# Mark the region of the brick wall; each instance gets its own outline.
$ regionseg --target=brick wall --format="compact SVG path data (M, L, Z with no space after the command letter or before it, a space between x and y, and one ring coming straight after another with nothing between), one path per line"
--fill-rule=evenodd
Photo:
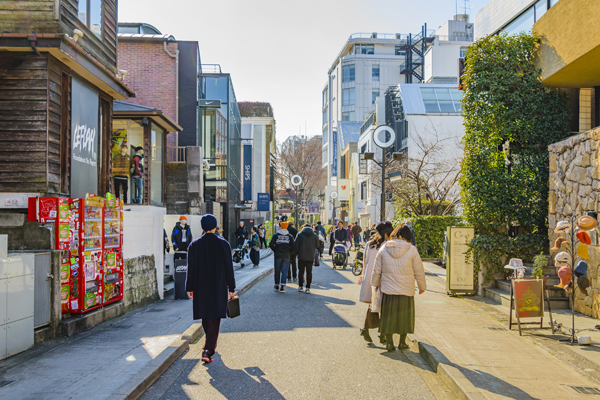
M136 97L125 100L132 103L157 108L176 121L176 60L172 58L164 51L163 42L118 42L118 70L128 70L124 82L135 91ZM168 43L167 48L173 55L178 48L178 43Z

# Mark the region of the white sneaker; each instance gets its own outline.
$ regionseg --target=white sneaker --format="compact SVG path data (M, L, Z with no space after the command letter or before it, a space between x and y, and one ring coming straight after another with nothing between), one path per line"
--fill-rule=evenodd
M310 288L306 288L305 292L306 294L310 294L311 293Z
M299 286L298 291L301 292L303 291L303 287L301 286Z

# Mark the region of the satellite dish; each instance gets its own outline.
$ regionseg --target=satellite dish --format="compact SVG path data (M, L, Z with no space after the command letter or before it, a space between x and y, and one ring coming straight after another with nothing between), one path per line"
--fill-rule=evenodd
M294 175L293 177L292 175L291 181L292 185L296 186L300 186L302 183L302 177L299 175Z
M373 140L378 147L383 148L387 148L394 144L396 137L396 133L391 127L387 126L379 126L373 134ZM384 133L387 132L390 134L390 139L386 141L382 141L380 137L382 133Z
M336 191L332 191L330 195L332 199L336 199L338 197L338 193Z

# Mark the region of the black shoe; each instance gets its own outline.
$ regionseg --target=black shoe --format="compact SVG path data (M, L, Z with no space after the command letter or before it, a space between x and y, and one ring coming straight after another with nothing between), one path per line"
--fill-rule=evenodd
M382 345L387 343L386 336L385 334L380 334L379 338L380 340L380 344L382 344Z
M364 328L360 330L360 334L367 342L372 343L373 341L371 337L370 336L368 329L364 329Z
M279 285L274 285L274 289L277 291L279 291Z
M407 349L410 347L405 343L400 343L398 347L398 349L402 350L403 349Z
M387 343L386 346L386 350L389 352L394 352L396 349L394 345L392 344L394 343Z

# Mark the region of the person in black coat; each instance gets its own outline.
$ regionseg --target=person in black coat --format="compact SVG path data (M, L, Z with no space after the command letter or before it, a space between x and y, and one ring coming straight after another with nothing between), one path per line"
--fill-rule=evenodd
M236 230L235 232L236 240L236 244L238 248L242 248L244 245L245 240L249 237L249 233L246 227L244 226L244 222L240 220L239 226Z
M173 230L171 240L172 238L173 248L176 253L174 255L174 260L183 259L185 258L185 253L193 239L190 226L187 223L187 219L185 216L181 216L179 222L177 222Z
M295 283L297 280L297 254L293 251L290 257L290 272L288 276L288 282L294 281ZM288 225L288 231L289 233L294 239L295 240L298 234L298 230L294 227L294 222L289 222Z
M349 235L347 229L344 228L344 224L341 220L337 222L338 228L338 229L331 233L329 255L332 255L333 248L335 244L335 240L340 242L346 246L346 242L349 241Z
M217 220L212 214L205 214L201 220L201 225L205 234L191 243L188 249L188 264L186 284L186 289L189 297L193 299L193 320L201 319L206 337L206 341L202 355L202 361L207 363L212 361L212 357L215 353L220 325L220 320L227 317L227 308L228 296L233 297L236 285L235 281L231 247L226 240L214 234L217 226Z
M306 270L306 294L310 294L310 288L312 280L312 269L315 258L315 254L320 244L317 234L311 229L310 224L306 224L302 230L297 236L294 245L294 249L298 256L298 264L299 270L298 274L299 284L299 291L303 291L304 275Z

